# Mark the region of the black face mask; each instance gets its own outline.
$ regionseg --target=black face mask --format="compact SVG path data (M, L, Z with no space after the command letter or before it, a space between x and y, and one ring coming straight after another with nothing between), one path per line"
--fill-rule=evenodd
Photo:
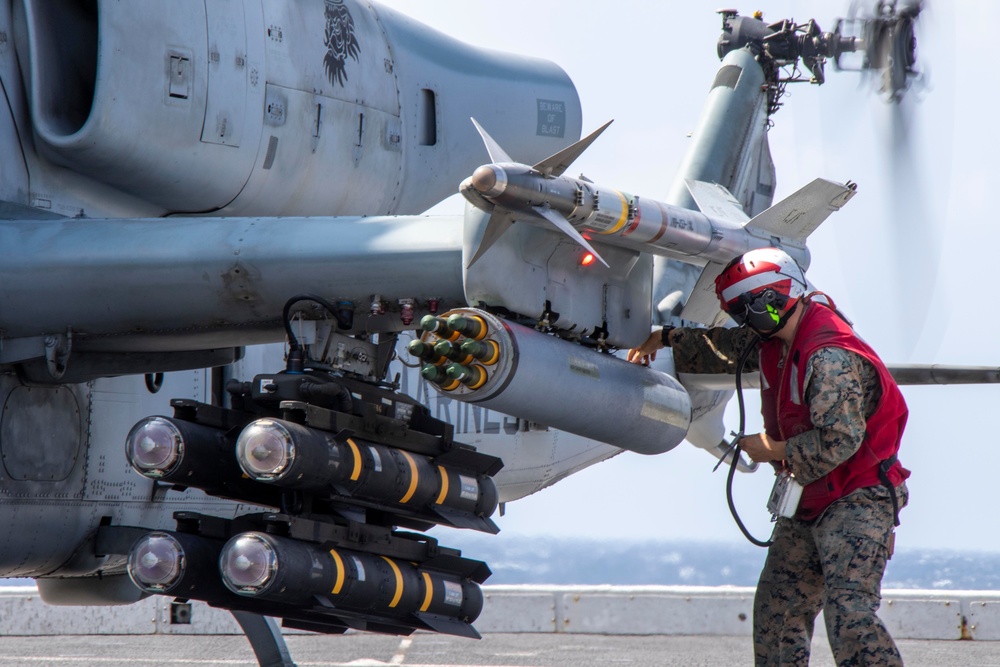
M741 326L749 326L766 339L771 337L783 328L797 307L797 303L782 316L779 312L787 305L789 298L769 288L755 295L749 292L740 295L735 303L728 311L729 315Z

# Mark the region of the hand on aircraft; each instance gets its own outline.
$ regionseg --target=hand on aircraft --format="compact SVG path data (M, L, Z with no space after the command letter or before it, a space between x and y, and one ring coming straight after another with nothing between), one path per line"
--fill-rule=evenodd
M781 461L786 459L786 441L780 441L771 439L766 433L758 433L746 436L740 439L739 444L743 451L755 462Z
M656 359L656 351L666 347L670 347L670 333L675 328L671 327L664 327L650 334L645 343L628 351L628 355L626 358L634 364L641 364L644 366L648 366L650 362Z
M650 362L656 359L656 354L658 350L663 348L662 335L661 330L654 330L644 343L637 348L633 348L628 351L627 358L629 362L648 366Z

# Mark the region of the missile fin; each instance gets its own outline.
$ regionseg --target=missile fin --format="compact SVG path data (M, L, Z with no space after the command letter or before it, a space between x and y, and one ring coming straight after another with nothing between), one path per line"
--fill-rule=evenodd
M565 171L593 142L613 121L612 119L586 137L566 148L534 165L533 169L549 177L561 176Z
M851 184L839 184L821 178L817 178L796 192L756 216L745 225L747 230L787 239L804 240L832 213L838 210L855 195L856 187Z
M471 529L492 534L498 534L500 529L491 519L454 511L441 507L434 507L433 510L443 519L445 523L454 527Z
M491 162L495 163L502 162L514 162L503 149L474 118L470 118L483 140L490 157Z
M709 216L730 221L743 226L750 218L734 196L724 187L714 183L686 179L685 183L691 195L701 212Z
M450 618L424 612L417 612L413 615L433 630L440 633L465 637L473 639L481 639L481 635L475 629L472 625Z
M609 268L608 264L583 236L570 224L568 220L559 213L550 208L535 206L531 208L539 215L553 224L561 231L569 236L575 241L589 252L604 265Z
M465 268L469 269L510 227L515 221L512 212L500 206L495 206L488 222L482 238L477 249Z
M723 263L713 262L707 262L680 315L682 319L694 321L710 326L717 326L723 324L729 317L721 311L715 289L715 280L725 267Z

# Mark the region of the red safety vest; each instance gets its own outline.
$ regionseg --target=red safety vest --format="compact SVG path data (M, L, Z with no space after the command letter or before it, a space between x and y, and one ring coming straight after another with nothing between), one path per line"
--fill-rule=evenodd
M903 396L888 370L877 355L836 311L823 303L809 301L807 296L799 305L805 309L782 367L783 341L774 337L761 345L760 354L762 412L766 432L772 439L785 440L815 428L811 420L809 406L805 399L804 379L809 358L822 347L839 347L867 359L877 370L882 389L882 396L873 414L867 419L865 438L856 453L825 476L807 485L804 490L796 518L804 520L816 519L832 502L860 488L882 484L879 475L879 464L893 457L898 451L908 412ZM888 468L887 477L894 488L911 474L896 461Z

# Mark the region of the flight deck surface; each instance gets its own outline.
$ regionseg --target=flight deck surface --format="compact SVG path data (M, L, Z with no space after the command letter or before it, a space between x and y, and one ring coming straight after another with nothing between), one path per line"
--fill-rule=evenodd
M495 633L476 640L421 633L405 638L358 633L341 636L295 635L286 638L297 667L370 667L387 665L409 667L593 667L601 666L734 667L753 665L750 637L708 636L631 636ZM0 667L109 667L120 666L205 667L257 665L249 644L244 637L228 635L121 636L117 635L67 635L46 637L0 637ZM899 647L907 667L937 667L1000 666L1000 645L994 642L943 640L899 640ZM811 666L832 667L834 663L824 637L815 639Z

